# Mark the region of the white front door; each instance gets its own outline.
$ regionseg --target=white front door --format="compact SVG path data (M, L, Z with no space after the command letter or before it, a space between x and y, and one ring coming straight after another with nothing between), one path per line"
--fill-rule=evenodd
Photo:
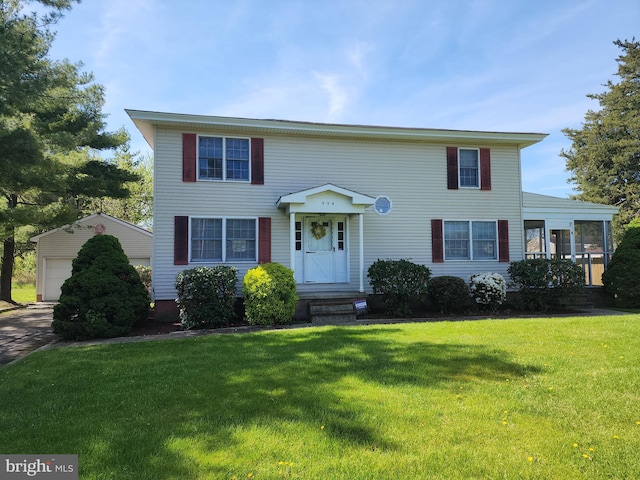
M334 233L334 219L325 217L305 217L304 238L304 279L305 283L335 283L335 256Z

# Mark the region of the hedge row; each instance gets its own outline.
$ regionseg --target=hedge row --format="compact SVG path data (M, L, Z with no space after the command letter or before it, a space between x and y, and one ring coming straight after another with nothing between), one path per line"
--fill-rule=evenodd
M396 316L407 316L411 314L410 305L412 301L422 303L429 299L436 309L444 313L460 311L476 306L492 311L497 310L506 300L507 285L505 279L497 273L481 273L472 275L467 282L456 276L443 276L431 278L431 272L426 266L414 264L408 260L378 260L370 266L368 276L374 293L383 295L386 313ZM543 311L560 305L566 297L584 292L584 272L578 265L570 260L560 259L536 259L511 262L508 270L511 280L511 287L518 293L516 306L523 309Z

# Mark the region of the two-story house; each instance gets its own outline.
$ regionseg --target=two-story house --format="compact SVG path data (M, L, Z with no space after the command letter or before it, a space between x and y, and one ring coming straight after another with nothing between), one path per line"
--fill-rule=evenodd
M293 269L300 296L331 295L339 292L368 293L367 268L378 259L406 259L429 266L433 276L453 275L465 278L474 273L497 272L506 276L509 262L530 256L559 255L572 258L588 267L605 261L612 248L609 225L616 208L522 192L520 150L543 140L546 134L467 131L330 124L190 115L130 110L126 111L154 151L154 188L153 287L158 318L176 315L174 279L181 270L198 266L232 265L238 268L239 283L247 270L265 262L277 262ZM588 281L597 285L589 269Z

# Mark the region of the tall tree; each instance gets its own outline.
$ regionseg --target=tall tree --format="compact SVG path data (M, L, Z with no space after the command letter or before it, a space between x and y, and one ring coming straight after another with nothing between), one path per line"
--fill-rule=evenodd
M54 36L50 28L77 0L38 0L40 13L27 13L28 0L0 0L0 193L6 200L6 204L0 206L0 237L3 249L0 276L0 299L10 301L15 245L14 235L17 228L28 225L44 228L63 224L77 217L77 198L90 192L99 192L100 196L125 197L129 192L121 185L137 177L93 157L90 151L114 149L125 142L127 136L123 131L105 132L104 116L101 112L104 94L102 86L93 83L93 75L81 72L81 64L51 60L48 55Z
M608 90L599 94L591 94L587 96L598 101L601 108L597 111L588 110L581 129L563 129L564 134L572 141L571 149L562 151L560 155L566 158L567 169L573 173L570 181L576 182L579 193L577 199L618 206L621 213L615 218L615 229L617 233L634 218L640 217L640 44L634 38L630 41L615 40L614 44L622 49L623 53L617 58L619 83L608 82L604 85Z
M141 155L137 152L132 152L128 142L116 149L114 157L110 162L120 169L138 176L139 180L125 184L130 196L124 198L118 198L99 196L92 193L91 197L83 200L82 210L85 215L99 211L117 217L130 223L148 228L152 227L153 203L153 179L152 158L148 155Z

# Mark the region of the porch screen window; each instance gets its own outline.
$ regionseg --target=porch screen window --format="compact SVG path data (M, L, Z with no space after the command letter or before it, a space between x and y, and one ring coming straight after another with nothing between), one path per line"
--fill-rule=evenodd
M257 246L256 219L211 218L191 218L191 260L195 262L199 261L208 262L249 261L255 261L257 257Z
M459 175L460 187L479 187L479 151L476 149L459 149Z
M198 146L198 173L200 179L215 180L249 181L250 157L249 139L244 139L217 137L210 137L200 136Z
M444 251L446 260L495 260L498 258L497 253L497 225L495 221L444 221Z
M526 258L544 258L546 255L545 224L544 220L525 220L524 224L526 247Z
M581 221L577 220L574 222L575 230L575 253L576 261L585 271L586 276L585 280L587 285L602 285L602 275L606 269L610 261L613 251L613 242L611 234L611 222L607 221Z

